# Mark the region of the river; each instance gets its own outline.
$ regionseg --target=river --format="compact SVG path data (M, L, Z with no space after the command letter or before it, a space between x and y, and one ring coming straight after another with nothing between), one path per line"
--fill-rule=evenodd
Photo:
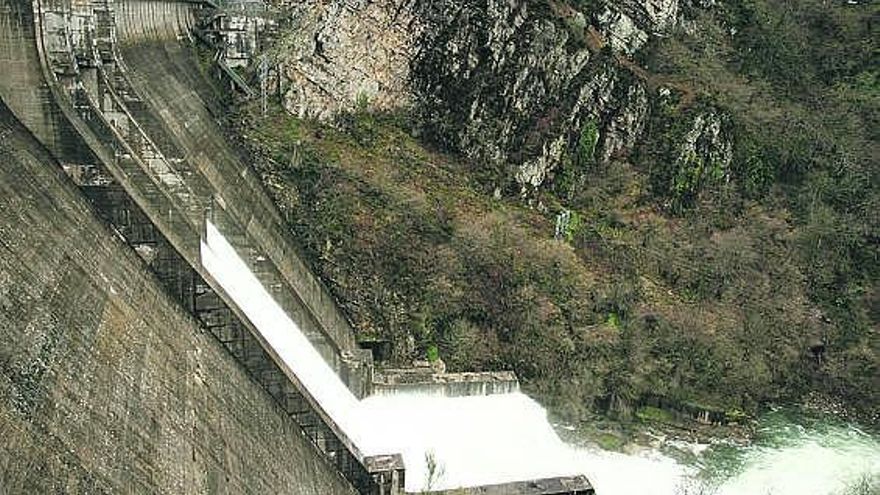
M587 472L600 495L869 495L880 495L880 437L857 426L829 417L808 416L788 410L780 410L766 414L759 419L756 435L747 446L719 439L707 445L666 440L661 448L644 448L639 453L622 454L589 447L579 449Z

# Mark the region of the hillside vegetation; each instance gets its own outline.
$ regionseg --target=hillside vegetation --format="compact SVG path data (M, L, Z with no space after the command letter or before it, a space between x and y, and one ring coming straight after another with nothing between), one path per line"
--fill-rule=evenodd
M648 124L634 151L605 163L596 159L596 126L571 130L580 136L553 177L526 202L519 196L493 194L494 174L419 136L412 116L354 111L330 125L294 118L278 107L263 116L255 104L243 104L234 117L267 185L316 270L327 283L363 339L392 342L391 364L423 357L435 345L450 370L514 369L530 391L561 414L575 419L598 412L629 416L647 403L710 409L734 420L771 402L798 402L810 395L833 398L866 417L880 405L877 332L880 319L880 189L878 185L878 104L877 26L879 6L819 1L730 0L710 9L689 9L674 36L656 39L631 62L663 85L652 89ZM720 131L731 139L733 158L728 169L677 154L696 117L716 115ZM556 218L564 211L570 218L557 233Z

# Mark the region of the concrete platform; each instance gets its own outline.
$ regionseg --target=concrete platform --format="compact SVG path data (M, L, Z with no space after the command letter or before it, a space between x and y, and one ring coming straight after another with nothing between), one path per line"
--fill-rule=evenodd
M371 395L391 395L403 393L412 393L452 397L501 394L519 391L519 383L514 373L509 371L493 372L477 372L437 373L429 368L410 368L406 369L390 369L374 372L372 386Z
M585 476L575 476L573 477L561 477L485 486L444 491L426 492L432 495L595 495L595 491Z

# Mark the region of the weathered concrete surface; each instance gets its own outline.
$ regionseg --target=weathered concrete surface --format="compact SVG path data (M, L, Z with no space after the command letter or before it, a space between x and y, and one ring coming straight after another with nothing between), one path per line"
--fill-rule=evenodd
M3 69L0 79L0 92L6 100L15 102L14 114L57 156L65 156L65 160L75 162L84 154L88 154L87 147L77 145L81 142L73 129L67 123L44 80L38 56L34 31L32 6L30 1L16 0L0 0L0 65Z
M89 207L44 149L14 122L5 107L0 107L0 270L0 439L0 493L286 493L312 495L355 493L304 437L300 429L210 336L169 299L137 255L94 218Z
M365 394L370 383L370 356L358 349L350 327L323 286L300 259L276 209L249 166L227 143L216 123L217 96L199 71L199 62L191 52L189 30L194 21L195 3L150 0L113 2L72 2L68 0L38 0L34 3L0 0L0 18L15 31L4 42L20 65L30 71L33 84L20 86L12 76L0 75L0 91L15 112L62 161L78 163L85 160L57 149L57 129L76 131L62 141L77 150L91 150L185 258L200 272L198 245L206 211L215 204L226 211L247 238L246 244L260 257L271 260L262 273L266 285L277 289L274 295L299 324L327 360L359 397ZM57 122L43 123L40 116L57 114ZM41 14L37 20L27 6L38 8Z
M485 486L460 489L448 491L429 492L434 495L509 495L513 494L520 495L596 495L594 490L585 476L575 476L573 477L561 477Z
M436 373L430 368L411 368L407 369L389 369L374 373L372 395L391 395L403 393L412 393L436 395L451 397L500 394L519 392L519 383L514 373L509 371L495 372L480 372Z
M24 33L32 28L39 36L21 37L22 44L34 40L43 79L52 99L80 139L76 142L92 152L102 172L132 201L117 211L141 211L146 217L145 227L156 226L159 234L191 268L199 286L206 282L247 328L247 319L205 272L198 247L203 234L206 215L223 216L237 248L266 287L302 327L354 392L362 394L369 383L370 358L360 353L345 326L331 328L348 341L328 333L327 320L316 319L339 312L304 265L285 271L296 256L280 225L280 217L247 166L225 142L208 108L212 87L198 78L199 63L190 53L188 34L197 4L182 2L142 1L80 3L67 0L34 0L32 14L21 8L13 19ZM222 332L215 335L299 425L311 443L326 454L326 459L363 493L374 493L373 488L395 483L395 473L368 473L361 455L339 431L271 349L263 345L265 352L252 352L251 346L239 349L242 337ZM156 79L160 84L152 86L137 78L120 51L131 49L132 63L149 80ZM125 238L137 250L135 239ZM175 71L178 77L161 78ZM203 321L213 332L217 329Z

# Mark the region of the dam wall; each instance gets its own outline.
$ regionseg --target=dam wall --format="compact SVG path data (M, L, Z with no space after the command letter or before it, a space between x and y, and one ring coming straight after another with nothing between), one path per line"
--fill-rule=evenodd
M222 217L229 230L237 233L236 242L260 268L255 270L265 287L302 323L314 345L355 394L365 395L372 369L368 352L357 349L352 335L338 342L329 336L311 308L320 297L330 306L317 315L333 314L332 302L303 264L300 273L292 273L290 258L296 256L280 227L268 227L265 222L280 218L253 175L228 149L196 89L170 85L164 98L191 103L198 109L173 119L148 100L129 78L117 44L119 38L158 58L145 60L154 76L170 68L161 64L169 55L160 39L180 51L188 33L196 3L133 1L127 8L123 3L99 1L34 0L32 14L25 9L1 9L7 23L18 25L22 45L34 40L45 84L66 124L76 132L75 146L90 152L94 163L62 163L98 213L147 264L182 308L189 311L269 394L331 465L362 493L388 493L396 479L402 483L402 468L396 456L363 457L329 420L294 375L278 363L270 348L260 341L249 322L201 265L199 248L207 215ZM1 96L22 114L26 114L12 89ZM180 136L169 123L179 123L195 133ZM125 28L118 33L113 22L120 10L131 12L119 14ZM141 31L133 28L137 17L149 17ZM287 282L290 278L301 287L299 292ZM183 70L196 71L195 64ZM35 36L25 36L30 28Z
M224 111L215 104L222 99L210 93L215 89L195 68L199 63L189 48L173 43L128 43L125 35L120 35L121 59L127 62L129 79L156 115L161 115L164 126L185 155L191 168L199 171L217 206L221 207L272 263L277 271L277 280L267 280L269 286L281 284L288 286L291 290L275 292L283 305L301 322L311 341L318 347L329 362L341 360L345 362L336 365L357 395L364 396L368 390L369 374L363 374L361 383L353 384L359 368L371 365L369 354L358 347L352 330L326 289L310 270L286 235L290 231L252 168L242 165L248 160L231 147L216 123L218 113Z
M22 86L0 72L0 97L48 149L118 240L118 247L128 244L127 256L149 269L164 295L201 335L219 345L289 422L297 426L292 433L310 445L305 452L321 454L320 462L306 456L295 462L317 462L315 470L302 475L303 490L324 482L322 469L328 468L343 487L325 485L315 493L397 494L403 492L404 468L401 455L374 448L365 456L316 399L297 374L252 322L260 319L238 307L257 290L231 297L238 287L218 284L219 271L206 269L206 239L216 226L261 289L307 339L301 348L315 348L330 377L342 379L340 388L360 399L369 394L373 379L371 355L358 347L350 327L323 286L298 255L284 221L241 152L228 143L217 123L223 117L215 87L200 69L200 62L190 47L192 30L206 10L204 3L150 0L0 0L0 20L15 30L3 42L9 57L29 66L32 85ZM501 376L490 386L469 378L442 385L453 396L480 389L481 393L502 393L518 387L514 376ZM236 429L231 438L250 436L226 415L249 421L250 405L227 409L206 407L186 416L210 415L212 420ZM108 408L121 399L135 409L142 406L160 411L180 396L161 387L154 395L141 397L147 405L111 395ZM226 380L221 367L175 368L181 382ZM209 429L204 435L214 458L235 458L246 454L247 445L229 445L235 452L225 455L214 446L226 432L197 422L192 427ZM588 480L578 478L563 492L553 480L543 481L530 493L590 493ZM201 485L162 486L158 492L222 492L224 465L206 488ZM133 326L139 312L149 313L153 300L146 296L141 306L112 316L125 328ZM284 477L264 490L260 480L243 482L230 491L287 492ZM156 446L170 459L188 453L171 443ZM169 463L144 469L182 470L191 478L187 465ZM91 415L97 395L78 400ZM74 418L84 424L103 425L103 417ZM161 356L175 367L181 363L168 356L179 351L176 347ZM10 379L32 386L26 371ZM51 259L45 264L60 271L67 262ZM153 372L161 372L161 363L141 360ZM9 286L35 283L20 275ZM275 466L269 462L261 467L268 478ZM30 260L35 264L49 253L40 251ZM167 315L145 314L140 318L160 320ZM57 229L59 238L81 234ZM49 237L55 224L39 225ZM496 493L520 493L510 485ZM54 203L54 190L41 192ZM115 296L119 290L110 284L106 290ZM12 174L28 174L29 170L13 169ZM149 491L127 486L120 491ZM34 238L37 248L49 241ZM10 320L23 317L10 310ZM20 465L9 470L17 478ZM262 328L278 326L264 320ZM103 354L82 358L102 360ZM59 285L68 293L74 286Z
M223 100L215 85L197 68L200 64L189 43L180 43L180 39L190 37L178 34L177 39L144 43L140 41L146 37L143 25L136 20L148 15L143 10L154 4L167 5L167 2L120 2L120 11L136 10L135 14L122 17L118 23L119 59L126 63L128 80L155 116L160 116L162 124L185 155L190 170L197 170L213 197L264 251L277 269L282 283L288 286L299 302L288 307L303 320L310 320L304 328L318 348L330 346L350 364L369 360L368 355L357 346L352 329L321 282L316 278L297 252L297 248L287 235L287 226L254 170L247 165L248 160L229 144L217 123L224 110L218 103Z
M0 103L0 259L0 439L0 493L289 493L299 495L355 494L354 489L304 435L303 431L227 351L168 295L142 261L108 226L95 218L92 208L50 155Z
M0 78L0 93L6 100L15 102L13 112L54 155L68 162L89 162L92 158L88 147L83 145L76 130L69 124L55 100L42 72L33 22L33 7L29 1L13 0L1 0L0 5L0 64L2 71Z
M17 2L5 0L17 12L6 16L5 23L16 26L16 35L6 44L13 46L36 42L36 55L27 49L22 65L41 67L44 81L29 92L10 82L0 88L16 116L42 112L26 102L47 100L45 88L52 94L49 105L66 118L50 128L42 142L55 151L57 147L50 137L64 130L74 129L73 148L93 153L108 175L121 184L180 254L202 275L197 247L207 210L216 206L224 208L270 263L260 273L290 313L295 315L315 346L359 397L368 393L372 365L369 353L358 348L350 327L327 292L299 256L279 213L245 160L230 148L216 122L220 98L202 73L190 47L190 33L199 11L198 3L137 0L123 2L105 1L34 0L33 8L42 14L37 19ZM63 162L89 161L58 150L57 155ZM41 121L23 118L26 125L40 131Z

